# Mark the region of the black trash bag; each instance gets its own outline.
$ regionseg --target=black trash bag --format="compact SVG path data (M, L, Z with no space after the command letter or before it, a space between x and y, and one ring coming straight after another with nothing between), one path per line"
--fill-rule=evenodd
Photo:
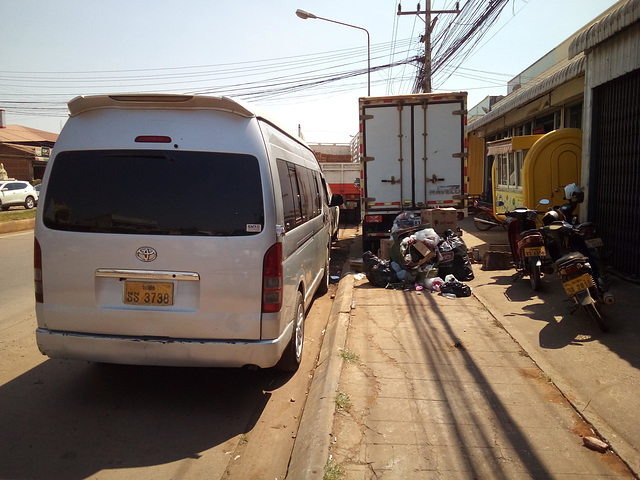
M463 240L451 230L447 230L444 234L444 239L439 243L438 247L442 259L438 265L438 274L442 279L451 274L459 280L468 281L474 279L474 274L468 258L467 247Z
M379 287L385 287L390 283L395 283L399 281L395 271L391 266L389 260L381 260L370 251L368 251L363 254L363 263L364 271L368 280L371 285Z
M467 297L471 296L471 288L467 285L463 283L456 280L451 280L446 282L440 286L440 292L444 294L445 293L449 293L453 294L457 297Z

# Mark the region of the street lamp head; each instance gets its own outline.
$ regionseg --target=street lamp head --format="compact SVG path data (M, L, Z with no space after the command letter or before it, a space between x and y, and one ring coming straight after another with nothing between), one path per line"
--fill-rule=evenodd
M302 19L307 19L309 18L314 19L318 18L313 14L300 9L297 9L296 12L295 12L298 17Z

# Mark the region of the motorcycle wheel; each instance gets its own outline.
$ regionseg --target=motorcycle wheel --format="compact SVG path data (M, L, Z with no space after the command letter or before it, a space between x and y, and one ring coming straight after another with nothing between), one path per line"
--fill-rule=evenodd
M529 279L531 288L535 291L540 290L541 284L541 270L539 266L537 266L537 258L532 257L528 259L529 265Z
M474 219L474 223L476 228L481 231L486 231L493 227L494 225L489 224L482 221L476 221L479 220L483 220L488 221L495 222L492 216L488 213L484 211L480 211L475 214Z
M603 332L608 332L609 328L596 305L596 303L591 303L583 306L582 307L587 314L598 326Z

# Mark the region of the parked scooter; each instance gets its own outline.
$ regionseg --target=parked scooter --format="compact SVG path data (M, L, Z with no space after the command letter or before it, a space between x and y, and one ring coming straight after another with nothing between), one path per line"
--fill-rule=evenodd
M536 222L538 214L545 213L526 208L516 208L515 210L505 212L506 217L510 219L508 227L508 237L514 264L516 269L521 276L528 276L531 288L535 291L539 290L541 285L541 278L543 266L543 260L546 254L544 238ZM549 204L549 200L541 199L539 205L545 205Z
M565 187L565 199L568 202L557 209L559 216L555 220L565 220L574 226L574 235L570 236L572 250L578 251L588 257L594 272L595 278L598 285L603 291L607 291L606 273L608 261L607 260L608 256L601 238L594 223L590 222L578 223L578 218L574 214L575 210L579 204L584 201L584 194L578 185L574 183Z
M598 307L599 304L612 304L615 298L600 286L600 281L587 255L583 254L578 246L582 240L577 228L564 220L558 220L559 216L557 210L552 210L543 217L543 225L542 230L549 255L554 261L559 276L566 293L572 301L576 304L576 308L581 308L589 317L595 321L602 331L608 331L608 327Z

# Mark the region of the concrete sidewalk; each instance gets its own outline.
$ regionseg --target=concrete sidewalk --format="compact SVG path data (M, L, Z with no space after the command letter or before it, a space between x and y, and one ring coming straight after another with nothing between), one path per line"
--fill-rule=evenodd
M511 272L503 272L506 282L489 281L497 272L483 272L475 265L476 279L469 283L479 295L451 300L435 294L379 289L348 272L341 280L318 371L314 379L299 431L288 475L290 479L322 478L325 464L342 471L342 479L396 478L634 478L626 465L612 451L602 454L584 448L582 436L598 436L555 385L563 384L556 369L551 377L528 352L536 345L525 336L517 342L501 323L507 309L490 303L510 304L494 283L510 286ZM629 424L635 422L635 402L625 408ZM350 256L360 257L360 242L356 239ZM502 295L499 302L490 293L484 300L482 290ZM465 241L470 248L478 240L465 235Z

